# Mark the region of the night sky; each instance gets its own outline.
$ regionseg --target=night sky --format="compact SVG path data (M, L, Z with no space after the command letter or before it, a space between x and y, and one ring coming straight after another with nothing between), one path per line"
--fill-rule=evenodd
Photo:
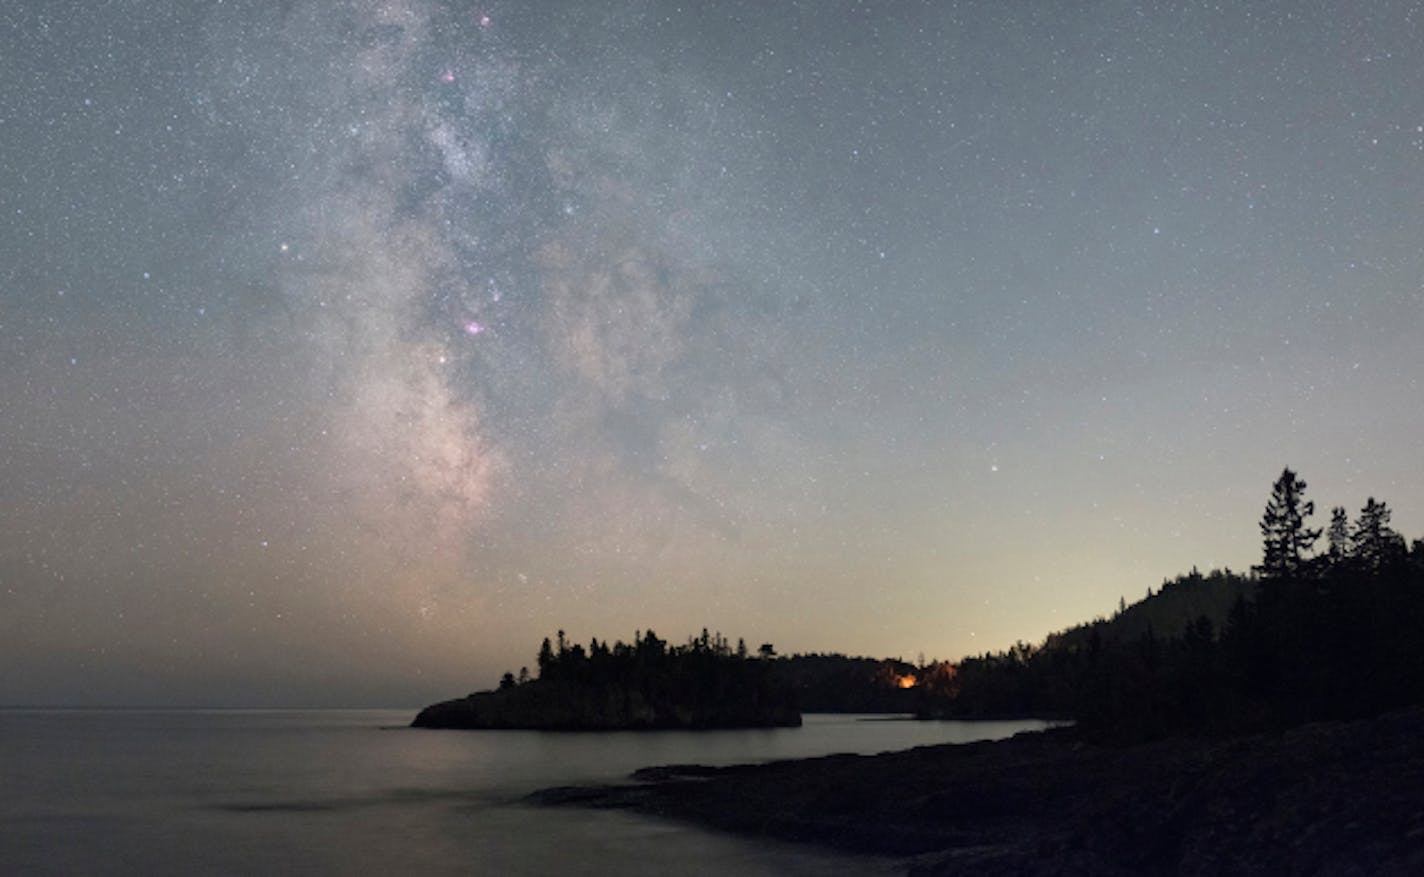
M675 642L704 627L792 651L951 658L1007 646L1104 613L1193 566L1244 569L1259 561L1257 519L1283 465L1301 472L1322 523L1330 506L1387 500L1405 537L1424 536L1424 10L1414 3L590 2L45 2L20 0L0 13L0 704L413 705L490 686L560 627L582 643L652 629Z

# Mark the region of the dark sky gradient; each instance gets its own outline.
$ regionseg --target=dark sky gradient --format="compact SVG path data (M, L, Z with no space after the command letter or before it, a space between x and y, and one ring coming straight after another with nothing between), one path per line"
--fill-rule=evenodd
M0 703L305 705L413 704L489 685L560 626L581 642L651 628L676 639L705 626L785 650L958 658L1099 615L1193 565L1244 568L1258 560L1257 518L1281 466L1299 469L1321 509L1385 498L1406 536L1424 535L1424 14L1415 3L734 3L146 2L18 2L0 18Z

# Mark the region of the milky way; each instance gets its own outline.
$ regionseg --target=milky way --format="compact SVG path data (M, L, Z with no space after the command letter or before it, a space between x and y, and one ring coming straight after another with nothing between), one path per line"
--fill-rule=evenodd
M1410 538L1424 520L1419 374L1424 373L1424 32L1411 3L1376 3L1367 11L1261 4L1226 10L1110 4L718 3L241 2L202 6L118 1L91 9L25 2L0 18L0 534L0 703L407 704L488 684L559 627L580 639L714 629L792 650L959 657L1099 615L1193 565L1244 568L1257 560L1255 522L1271 481L1286 463L1303 473L1321 507L1383 497Z

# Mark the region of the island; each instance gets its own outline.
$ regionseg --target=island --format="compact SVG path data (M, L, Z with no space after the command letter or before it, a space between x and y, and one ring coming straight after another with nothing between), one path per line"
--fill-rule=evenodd
M559 630L556 644L545 638L539 653L537 679L522 668L518 676L506 672L498 688L430 705L419 712L411 726L421 728L559 730L685 730L799 726L802 720L793 689L774 672L773 647L766 645L751 655L742 641L734 648L720 634L712 635L704 629L700 637L691 637L685 646L671 646L651 631L637 633L632 644L592 641L587 650L580 644L570 644Z

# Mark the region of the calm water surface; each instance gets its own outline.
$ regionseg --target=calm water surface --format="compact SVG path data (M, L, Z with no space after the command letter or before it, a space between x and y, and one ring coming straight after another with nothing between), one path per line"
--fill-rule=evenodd
M673 763L733 764L849 752L869 754L921 745L1000 737L1044 726L1034 722L912 722L811 715L802 729L592 734L501 731L435 731L407 729L413 711L156 711L0 710L0 873L47 874L417 873L422 874L788 874L895 873L891 862L835 856L812 848L750 840L624 813L527 807L519 799L544 786L618 781L640 766Z

